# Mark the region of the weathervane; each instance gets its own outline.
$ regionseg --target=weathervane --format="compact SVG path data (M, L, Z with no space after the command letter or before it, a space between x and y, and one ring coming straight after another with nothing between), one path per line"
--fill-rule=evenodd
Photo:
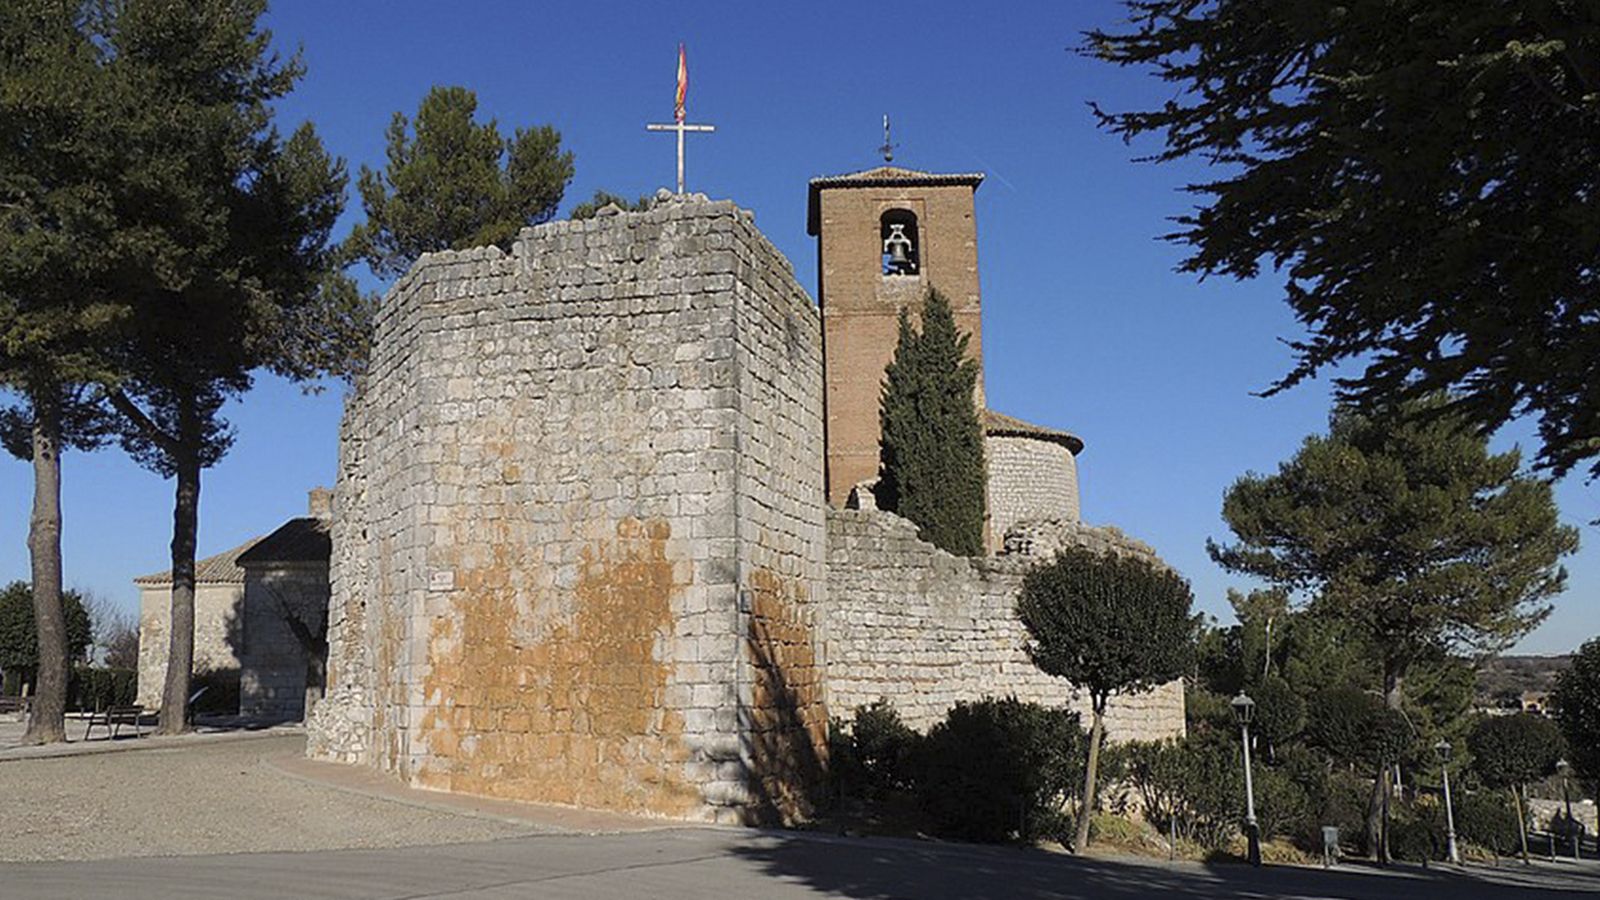
M685 191L684 166L684 136L686 132L707 133L716 131L714 125L686 124L686 113L685 104L688 85L688 78L685 46L680 42L678 61L676 98L675 103L675 122L671 124L647 124L647 130L676 132L677 140L677 194L682 195Z
M884 114L883 119L884 141L882 145L878 148L878 152L882 155L886 163L893 161L893 151L897 145L891 143L890 136L890 119L888 114Z

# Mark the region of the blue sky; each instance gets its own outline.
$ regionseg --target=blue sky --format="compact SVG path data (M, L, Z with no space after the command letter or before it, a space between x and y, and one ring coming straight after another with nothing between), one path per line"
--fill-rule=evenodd
M1327 421L1328 389L1316 383L1268 400L1252 396L1284 371L1291 358L1280 341L1300 333L1273 279L1199 282L1172 271L1183 251L1156 238L1192 202L1178 188L1207 174L1198 166L1157 166L1133 161L1143 151L1097 130L1085 101L1126 109L1164 100L1169 91L1144 72L1112 68L1068 52L1086 28L1118 22L1122 8L1109 0L1014 3L456 3L278 0L267 18L280 48L302 47L309 74L279 109L284 130L308 118L352 169L383 162L383 132L393 111L411 112L433 84L461 84L477 91L481 114L509 127L553 123L576 154L577 173L562 211L601 187L633 197L673 181L673 140L644 130L645 122L671 120L677 42L689 45L691 120L717 124L717 134L689 138L688 187L753 209L758 226L793 261L800 283L815 288L815 246L804 230L807 179L875 166L883 113L893 116L898 165L989 174L977 195L987 383L992 408L1080 434L1088 444L1080 459L1085 519L1117 525L1152 544L1193 581L1200 608L1226 619L1225 587L1242 583L1207 560L1204 539L1228 535L1219 515L1222 493L1242 472L1271 470ZM204 477L200 553L222 551L303 512L307 488L333 482L342 386L309 396L296 386L265 378L227 413L239 432L233 453ZM167 567L172 486L112 449L65 458L65 551L66 581L134 609L133 576ZM1600 487L1571 477L1556 489L1565 520L1582 528L1584 547L1567 562L1572 584L1550 619L1518 648L1530 652L1565 652L1600 631L1600 528ZM27 578L26 530L32 483L26 463L0 464L0 578ZM1531 428L1519 422L1496 439L1496 446L1531 445ZM354 189L342 229L360 218Z

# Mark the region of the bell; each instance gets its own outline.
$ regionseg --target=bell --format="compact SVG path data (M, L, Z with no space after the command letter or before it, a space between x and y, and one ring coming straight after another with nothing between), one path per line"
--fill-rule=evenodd
M890 234L884 241L884 252L888 257L888 267L892 273L906 273L911 271L914 267L911 261L909 252L912 246L912 241L904 232L904 225L896 224L890 226Z

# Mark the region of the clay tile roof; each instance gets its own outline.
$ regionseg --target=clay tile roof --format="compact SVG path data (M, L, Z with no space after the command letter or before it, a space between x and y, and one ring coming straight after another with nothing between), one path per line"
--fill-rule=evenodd
M258 542L238 559L239 565L244 566L283 562L328 562L331 555L331 541L328 521L319 518L301 517L292 519Z
M859 172L814 178L809 181L807 233L814 236L819 233L820 218L818 193L825 188L837 188L887 186L926 186L969 185L976 189L985 177L982 173L933 173L886 165Z
M984 412L984 430L986 435L1030 437L1065 445L1074 456L1080 453L1085 445L1081 438L1068 432L1037 425L986 408Z
M245 573L238 561L241 556L257 544L262 538L257 537L224 552L196 561L196 584L243 584ZM134 584L142 586L154 586L172 583L171 569L134 578Z

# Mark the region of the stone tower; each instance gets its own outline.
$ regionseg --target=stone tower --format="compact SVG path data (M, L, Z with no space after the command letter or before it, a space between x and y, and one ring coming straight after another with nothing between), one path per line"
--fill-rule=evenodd
M855 485L878 476L880 385L896 344L897 315L902 307L919 302L928 286L935 286L951 301L957 326L970 335L969 350L980 366L976 402L984 408L978 266L974 198L983 174L937 174L887 166L847 175L816 178L809 182L808 233L818 238L818 300L823 320L827 451L826 473L828 501L841 508Z

